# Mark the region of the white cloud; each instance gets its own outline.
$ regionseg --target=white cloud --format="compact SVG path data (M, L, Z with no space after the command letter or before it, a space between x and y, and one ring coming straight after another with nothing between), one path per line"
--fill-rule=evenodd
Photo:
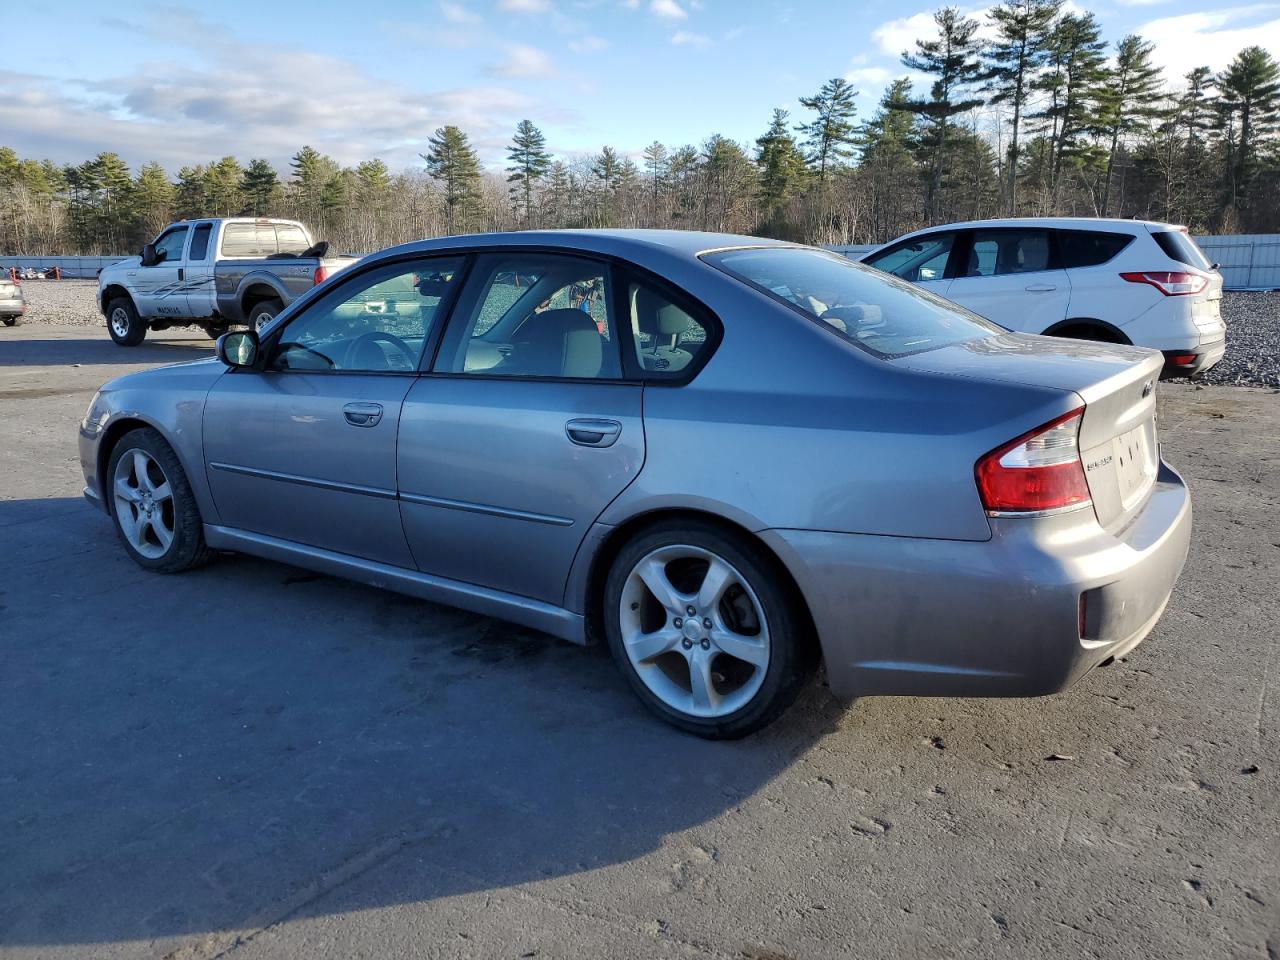
M674 0L651 0L649 7L651 13L663 19L676 20L685 20L689 14Z
M467 8L464 4L445 0L441 0L439 6L441 14L446 20L452 23L471 23L478 22L480 18L477 14Z
M1169 0L1115 0L1119 5L1127 7L1141 7L1162 5L1171 1Z
M569 42L569 47L572 52L579 53L585 53L598 52L607 48L609 44L604 38L594 35L587 35Z
M620 0L620 6L626 9L635 10L640 6L640 0Z
M498 9L509 12L537 14L546 13L552 9L549 0L499 0Z
M877 66L866 66L862 67L852 67L844 72L844 79L864 93L873 92L888 84L894 75L888 68Z
M542 78L554 76L558 72L552 60L543 50L527 45L512 45L507 48L508 56L504 62L494 67L492 72L499 76L513 78Z
M1168 79L1177 82L1192 68L1203 65L1217 71L1223 69L1243 47L1257 45L1272 51L1280 49L1280 8L1273 4L1260 4L1208 12L1200 12L1156 19L1142 25L1133 31L1154 44L1153 61L1164 70Z
M678 31L671 36L671 43L677 45L700 46L707 46L711 41L704 35L683 31Z

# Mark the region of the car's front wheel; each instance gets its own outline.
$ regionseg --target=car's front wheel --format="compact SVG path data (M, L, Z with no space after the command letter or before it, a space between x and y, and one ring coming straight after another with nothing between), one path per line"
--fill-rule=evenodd
M127 433L112 450L107 473L109 486L107 493L117 533L134 560L147 569L163 573L181 572L205 562L211 553L204 540L202 522L194 496L177 455L158 432L148 427Z
M682 520L652 527L621 548L606 580L604 627L614 658L637 694L659 716L681 729L712 739L742 737L767 725L791 704L807 677L812 661L805 622L796 596L775 564L744 537L714 525Z
M147 322L138 315L135 306L129 298L121 296L114 299L107 306L107 320L110 336L117 345L130 346L139 345L145 337L148 329Z

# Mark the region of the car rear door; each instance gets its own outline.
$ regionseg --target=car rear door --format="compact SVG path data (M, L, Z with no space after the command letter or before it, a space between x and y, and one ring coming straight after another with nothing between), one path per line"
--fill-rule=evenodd
M211 317L216 309L216 295L214 273L214 224L206 221L194 224L185 264L184 288L186 292L187 315L196 318Z
M606 263L561 255L530 252L486 255L479 259L453 313L431 373L415 383L406 398L401 419L398 459L404 529L418 566L423 572L558 604L562 602L568 571L588 528L640 471L645 451L641 414L642 386L622 378L618 328L612 307L612 270Z
M959 263L947 292L947 298L1011 330L1040 333L1066 318L1071 289L1066 271L1059 267L1052 231L1037 227L1003 227L966 230L958 247Z
M404 536L397 497L397 434L403 400L417 379L420 360L436 333L437 312L451 296L464 259L457 257L408 259L360 270L299 312L264 342L262 369L235 369L219 379L207 398L203 423L207 478L223 525L351 556L413 569L414 563Z

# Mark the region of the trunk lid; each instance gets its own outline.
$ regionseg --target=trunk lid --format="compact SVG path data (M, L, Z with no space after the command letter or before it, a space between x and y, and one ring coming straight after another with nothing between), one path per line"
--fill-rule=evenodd
M1099 521L1108 531L1122 528L1141 508L1153 487L1159 463L1155 386L1164 362L1161 353L1149 349L1013 333L1006 333L895 359L892 363L922 372L984 380L1052 387L1076 394L1086 404L1078 437L1091 498Z

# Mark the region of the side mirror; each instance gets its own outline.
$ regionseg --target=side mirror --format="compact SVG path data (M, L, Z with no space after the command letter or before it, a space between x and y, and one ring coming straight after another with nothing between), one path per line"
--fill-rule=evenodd
M231 368L252 367L256 362L259 350L259 343L257 333L253 331L237 331L224 334L218 338L215 349L216 357Z
M142 249L140 257L142 266L147 267L154 266L160 261L155 246L151 243L146 243Z

